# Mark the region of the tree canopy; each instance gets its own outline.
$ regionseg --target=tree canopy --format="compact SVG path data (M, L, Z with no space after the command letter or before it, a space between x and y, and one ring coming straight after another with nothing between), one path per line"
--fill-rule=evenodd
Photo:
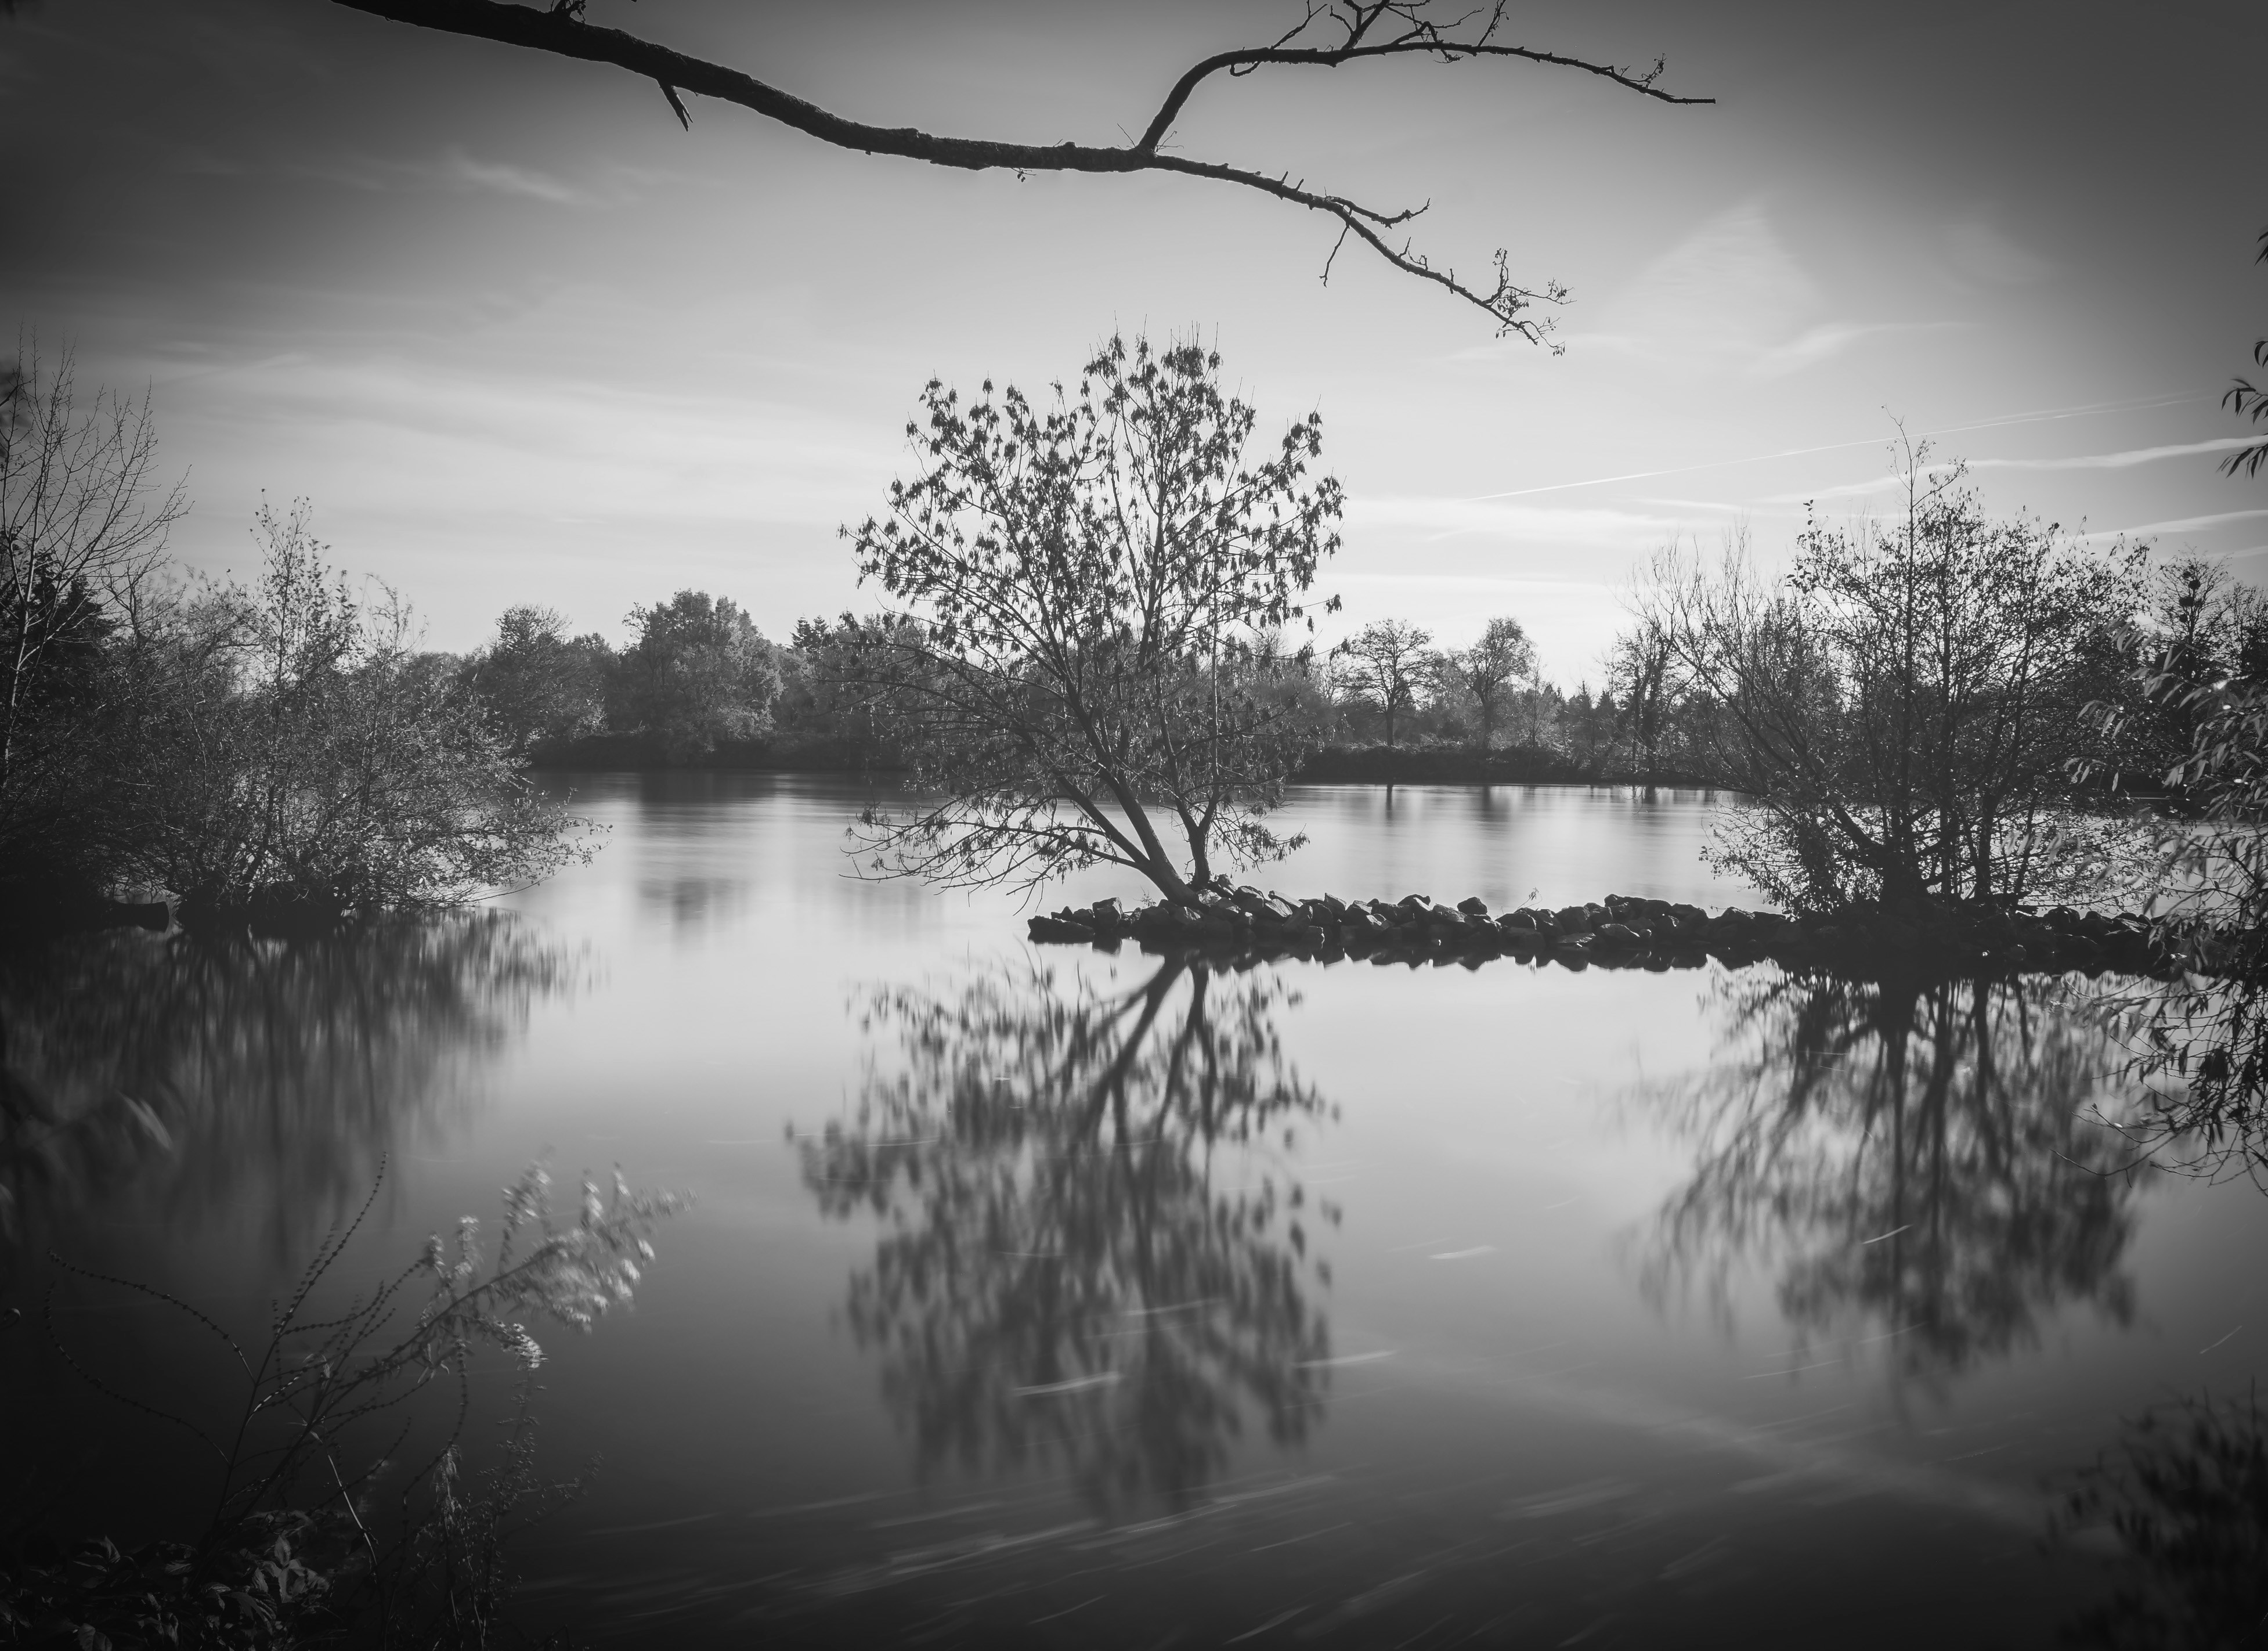
M878 869L960 883L1035 882L1098 862L1135 869L1173 899L1192 899L1222 866L1273 858L1292 847L1263 824L1307 738L1279 634L1307 618L1307 589L1336 545L1343 494L1335 478L1307 475L1321 450L1322 420L1312 413L1254 454L1255 409L1220 388L1220 357L1191 341L1111 337L1086 365L1075 389L1037 401L986 381L974 402L932 380L922 394L925 420L907 426L920 466L913 479L892 483L887 516L849 529L860 572L901 606L875 621L843 619L830 667L877 704L908 755L917 787L946 800L902 814L870 813L864 838Z
M1804 909L1828 910L1866 896L1901 908L1926 898L2022 898L2058 872L2057 838L2045 812L2070 792L2072 764L2095 749L2084 709L2115 662L2116 628L2134 612L2139 591L2132 557L2089 554L2048 522L1988 517L1960 465L1933 467L1917 446L1902 451L1903 497L1896 512L1842 527L1811 519L1784 579L1760 579L1736 539L1714 571L1670 551L1658 562L1638 615L1638 652L1664 649L1690 695L1705 699L1712 712L1704 760L1711 779L1751 793L1760 806L1740 815L1727 861L1777 899Z

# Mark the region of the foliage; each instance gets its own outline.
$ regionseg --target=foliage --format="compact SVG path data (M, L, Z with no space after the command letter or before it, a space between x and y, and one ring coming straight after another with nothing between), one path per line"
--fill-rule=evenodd
M472 699L457 689L447 669L416 651L410 614L388 591L367 606L326 564L304 500L282 516L263 505L254 529L265 564L257 587L211 589L141 638L121 668L138 677L134 721L122 729L109 788L115 859L125 879L173 890L189 911L263 910L321 923L349 914L444 904L543 877L578 852L565 837L574 823L532 792Z
M2058 871L2051 825L2070 793L2069 765L2094 737L2081 714L2106 656L2105 636L2137 602L2136 552L2104 558L2084 553L2053 524L1987 518L1961 466L1930 467L1924 446L1903 447L1900 514L1837 528L1811 518L1784 579L1763 580L1737 537L1713 570L1673 549L1660 555L1640 604L1638 652L1664 650L1711 712L1703 761L1707 778L1754 795L1720 853L1722 862L1789 905L1819 910L1874 896L1896 908L1930 898L2021 898Z
M1644 773L1650 777L1661 770L1667 748L1674 737L1677 710L1686 698L1688 686L1661 616L1639 611L1632 626L1617 636L1609 659L1607 691L1620 698L1620 732L1631 741Z
M608 671L615 664L613 652L596 633L569 638L563 617L549 608L522 604L509 608L498 618L496 639L466 661L460 678L465 689L476 697L510 755L523 756L538 746L561 743L603 727Z
M451 1243L434 1235L419 1262L342 1303L326 1303L321 1290L379 1194L377 1184L353 1220L328 1236L271 1320L265 1345L251 1355L217 1323L167 1293L57 1262L65 1274L168 1308L228 1350L243 1375L240 1409L216 1427L123 1389L83 1367L56 1333L51 1288L47 1323L56 1350L89 1382L122 1404L178 1426L204 1443L217 1464L213 1514L200 1534L127 1555L99 1540L13 1567L0 1583L0 1619L46 1638L246 1646L291 1645L340 1633L380 1647L469 1647L490 1644L510 1580L502 1555L518 1521L541 1515L575 1487L541 1485L533 1474L534 1375L545 1357L526 1322L543 1316L582 1330L633 1294L656 1222L681 1206L675 1196L633 1194L617 1173L610 1197L586 1178L573 1225L553 1220L546 1171L534 1165L508 1189L495 1258L485 1256L476 1219L463 1217ZM460 1448L475 1362L484 1348L504 1352L519 1375L500 1461L468 1487ZM394 1495L394 1517L381 1515L376 1488L415 1434L428 1389L453 1392L454 1420L439 1445L417 1451Z
M2257 424L2268 419L2268 391L2240 376L2224 396L2222 405ZM2232 453L2221 463L2222 473L2232 475L2242 468L2248 475L2257 477L2264 463L2268 461L2268 440L2262 440ZM2253 345L2253 360L2257 366L2268 367L2268 338L2261 338ZM2259 238L2263 247L2257 262L2268 262L2268 231L2263 231Z
M1436 676L1450 697L1470 701L1479 719L1478 745L1484 752L1492 748L1498 713L1509 686L1532 676L1535 668L1535 649L1518 620L1506 615L1490 618L1477 641L1469 648L1447 651L1437 656Z
M2215 790L2230 758L2228 712L2249 686L2268 680L2268 605L2255 588L2234 581L2224 566L2194 555L2155 566L2146 578L2138 623L2110 633L2102 696L2088 709L2100 731L2096 751L2077 767L2079 778L2093 785L2143 796L2175 815L2191 819L2227 802ZM2192 795L2192 778L2202 781L2203 788Z
M1398 719L1416 707L1425 678L1432 633L1407 622L1391 619L1373 622L1334 650L1341 687L1373 702L1384 717L1388 747L1395 746Z
M2070 1637L2080 1644L2154 1651L2208 1651L2260 1644L2268 1616L2268 1445L2256 1390L2240 1401L2189 1395L2125 1423L2121 1438L2066 1490L2054 1525L2060 1537L2106 1524L2124 1547L2110 1599L2080 1616Z
M2153 621L2132 638L2134 661L2114 698L2092 706L2110 756L2085 770L2124 784L2119 764L2168 762L2162 771L2148 772L2168 805L2155 823L2154 895L2147 908L2160 945L2189 967L2169 982L2132 986L2106 1005L2106 1019L2129 1042L2132 1076L2144 1087L2152 1111L2131 1139L2136 1151L2170 1168L2209 1176L2268 1170L2268 620L2253 593L2228 586L2220 571L2191 560L2161 573Z
M747 739L770 726L771 704L780 690L780 674L773 649L744 611L731 601L686 588L660 606L635 608L628 618L637 637L618 660L609 710L615 726L644 729L656 737L674 761L708 752L722 739Z
M1191 342L1110 338L1087 363L1075 391L1037 404L1013 387L968 403L935 380L923 392L926 423L908 425L919 471L891 487L888 517L849 528L860 573L903 606L879 622L846 622L836 634L837 681L869 699L907 754L917 785L946 800L902 814L871 813L860 840L877 870L959 883L1035 882L1101 861L1138 870L1170 897L1187 900L1222 867L1275 858L1292 847L1263 823L1312 732L1298 711L1302 655L1283 656L1276 636L1307 615L1305 592L1338 541L1339 484L1306 476L1322 446L1320 416L1293 422L1270 453L1248 458L1256 411L1220 388L1219 356Z
M131 610L160 562L166 529L187 508L179 485L166 490L155 477L155 437L148 407L101 390L82 406L69 350L49 369L28 345L18 365L0 378L0 881L85 881L92 872L90 822L97 810L99 770L83 729L104 699L99 646L114 627L116 611Z

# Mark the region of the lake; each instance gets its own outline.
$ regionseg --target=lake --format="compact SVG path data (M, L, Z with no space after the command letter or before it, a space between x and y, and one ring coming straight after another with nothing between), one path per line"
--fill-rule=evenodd
M847 876L842 832L864 789L817 776L547 776L607 831L596 859L475 920L297 945L93 936L10 958L0 990L11 1111L4 1146L9 1485L19 1507L133 1532L193 1503L196 1456L155 1422L94 1401L39 1325L59 1256L177 1293L230 1323L254 1322L387 1168L350 1257L372 1277L396 1269L533 1161L689 1192L632 1307L585 1336L542 1325L541 1454L554 1476L600 1461L586 1492L525 1540L525 1615L593 1645L1282 1646L2044 1644L2102 1588L2103 1534L2045 1545L2048 1513L2132 1416L2182 1394L2240 1392L2263 1368L2268 1203L2252 1183L2135 1170L2111 1120L2132 1104L2077 981L1897 987L1750 970L1266 964L1243 973L1027 941L1015 901ZM1292 893L1557 904L1613 894L1757 905L1703 864L1711 799L1604 790L1307 788L1287 811L1310 844L1252 881ZM64 1273L51 1303L58 1336L123 1389L217 1404L229 1373L166 1308ZM1100 872L1045 896L1048 908L1139 889Z

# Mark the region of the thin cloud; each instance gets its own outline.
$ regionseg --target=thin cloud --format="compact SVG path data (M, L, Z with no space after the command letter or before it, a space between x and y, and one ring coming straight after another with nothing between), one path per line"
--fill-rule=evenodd
M1707 461L1697 464L1553 483L1473 497L1468 503L1513 498L1577 488L1692 474L1737 466L1883 445L1884 438L1877 437ZM2114 412L2149 410L2200 401L2205 398L2192 394L2137 398L1998 416L1984 421L1914 432L1919 438L2050 422Z
M2254 438L2236 437L2102 453L2042 459L1977 459L1964 461L1970 470L2005 469L2029 470L2119 469L2169 459L2228 451L2254 445ZM1862 497L1888 490L1900 485L1901 477L1888 473L1874 479L1793 493L1770 496L1764 503L1786 504L1840 498ZM1951 474L1959 466L1948 462L1923 467L1922 475L1933 478Z
M1620 546L1656 537L1676 525L1675 519L1619 508L1518 505L1498 500L1472 500L1428 496L1373 496L1349 500L1348 525L1368 530L1382 528L1425 528L1428 542L1465 537L1480 537L1514 541L1545 541L1552 543Z
M2246 510L2148 523L2114 530L2106 529L2079 535L2080 539L2088 542L2200 531L2233 522L2268 517L2268 509Z
M2254 445L2256 437L2231 437L2191 443L2127 450L2115 453L2052 459L1992 459L1970 461L1971 468L2059 469L2095 468L2116 469L2170 458L2222 452Z
M487 160L453 147L438 158L409 160L347 153L279 164L246 162L205 151L185 151L170 161L172 171L195 176L223 178L280 176L376 194L444 192L495 195L563 206L614 204L627 197L640 177L629 168L609 168L609 187L603 190L581 187L543 171L508 162Z
M592 203L593 197L544 173L505 163L483 161L453 151L443 164L443 175L463 188L564 205L578 205Z

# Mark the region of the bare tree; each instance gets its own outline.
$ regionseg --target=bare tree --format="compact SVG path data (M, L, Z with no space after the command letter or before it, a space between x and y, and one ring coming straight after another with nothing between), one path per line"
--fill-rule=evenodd
M1656 101L1690 106L1714 100L1676 96L1660 88L1664 62L1635 69L1501 41L1507 2L1436 17L1430 0L1307 0L1301 20L1271 43L1219 52L1193 63L1171 86L1138 136L1121 145L1047 144L948 136L850 120L739 70L585 21L586 0L557 0L541 7L488 0L335 0L352 9L406 24L619 68L656 83L675 116L690 129L688 92L730 102L839 147L963 169L1099 173L1170 173L1241 187L1327 216L1341 226L1331 257L1351 234L1398 270L1438 285L1488 313L1501 330L1541 343L1550 324L1526 314L1535 304L1564 302L1566 291L1555 281L1530 289L1512 280L1507 250L1495 252L1493 284L1484 290L1434 264L1398 233L1426 208L1377 209L1277 174L1174 153L1167 147L1175 122L1197 91L1216 77L1241 77L1264 67L1335 69L1368 60L1424 56L1448 64L1473 58L1512 59L1589 74Z
M1441 656L1441 674L1460 694L1470 697L1479 711L1481 750L1491 749L1496 716L1504 691L1513 682L1525 677L1535 666L1535 649L1520 622L1507 615L1489 619L1480 639L1470 648L1449 651Z
M1416 709L1418 687L1426 669L1432 633L1406 621L1387 620L1372 623L1334 651L1341 662L1341 682L1347 689L1379 702L1387 720L1388 748L1394 748L1400 714Z
M921 473L892 486L888 518L850 529L861 573L905 606L875 623L843 618L826 666L870 703L910 761L917 787L946 799L903 814L869 811L861 838L880 871L954 883L1033 883L1098 862L1132 868L1175 901L1191 902L1224 864L1274 859L1293 847L1262 822L1307 745L1301 660L1281 655L1275 633L1307 615L1304 595L1322 559L1336 549L1342 491L1334 478L1307 479L1322 442L1319 416L1296 421L1256 463L1246 453L1257 415L1219 387L1219 357L1187 340L1160 349L1113 337L1086 365L1076 392L1036 407L1013 387L967 405L936 380L924 389L925 422L907 427Z
M1608 660L1607 689L1620 700L1623 728L1639 753L1645 775L1650 783L1660 770L1661 748L1671 713L1683 694L1685 680L1660 616L1640 610L1632 627L1617 637Z
M52 741L30 738L63 659L90 650L105 629L104 603L133 607L133 592L158 567L167 528L188 507L180 484L163 485L155 475L155 433L147 397L137 403L103 389L84 408L77 402L72 356L68 348L49 369L30 341L0 382L0 835L19 816L27 788L37 788L46 757L68 755Z

